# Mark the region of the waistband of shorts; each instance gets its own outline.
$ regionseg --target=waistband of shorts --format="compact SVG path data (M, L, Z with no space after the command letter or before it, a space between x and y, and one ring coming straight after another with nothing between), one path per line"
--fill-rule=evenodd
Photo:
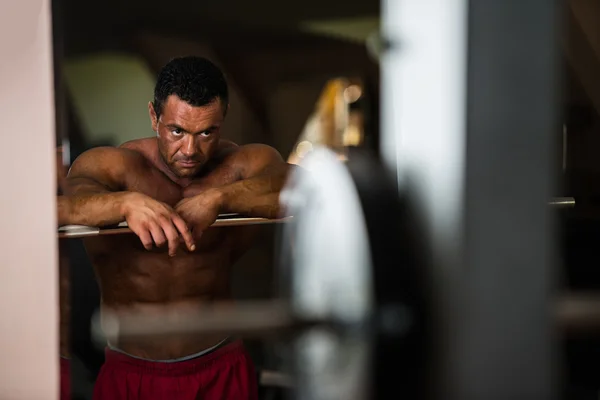
M113 347L109 342L107 347L112 350L117 352L122 353L132 358L140 359L145 361L160 362L168 363L179 362L185 361L197 358L204 355L208 354L219 348L232 341L232 338L228 337L215 345L209 348L203 350L197 353L189 355L174 359L157 360L151 359L147 359L143 357L139 357L128 353L116 347Z
M228 363L241 356L246 354L242 341L238 339L223 345L207 354L188 360L176 362L166 362L146 360L132 357L121 352L113 350L109 348L105 348L105 367L113 369L120 369L128 372L149 373L157 375L184 375L203 370L213 365L221 363Z

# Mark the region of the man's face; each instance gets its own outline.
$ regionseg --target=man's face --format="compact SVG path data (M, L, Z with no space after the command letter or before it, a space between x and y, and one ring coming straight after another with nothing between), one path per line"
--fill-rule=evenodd
M219 143L220 129L224 119L224 106L219 98L204 106L198 107L192 106L175 95L170 95L164 105L161 114L157 119L152 103L149 106L152 127L158 133L158 146L161 157L172 172L178 177L186 178L195 176L211 157Z

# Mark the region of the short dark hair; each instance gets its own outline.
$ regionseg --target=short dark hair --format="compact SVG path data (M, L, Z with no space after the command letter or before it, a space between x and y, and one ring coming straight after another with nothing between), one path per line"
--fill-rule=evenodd
M228 104L228 86L223 73L215 64L206 58L195 56L187 56L171 59L159 72L156 85L154 91L154 100L153 105L158 119L162 111L165 102L170 95L176 95L182 100L193 106L204 106L219 98L220 98L225 108Z

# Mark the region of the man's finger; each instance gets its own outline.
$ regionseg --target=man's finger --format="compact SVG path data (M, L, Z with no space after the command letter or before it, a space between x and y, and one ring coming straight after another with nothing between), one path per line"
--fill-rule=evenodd
M172 218L173 223L178 230L181 234L184 240L189 251L195 251L195 246L194 239L187 225L184 220L180 217L178 215L174 214Z
M179 245L179 234L171 221L165 218L166 219L161 219L161 226L165 234L168 241L169 255L172 257L176 255L177 249Z
M150 234L147 230L143 229L145 230L140 230L139 232L135 232L140 239L143 245L147 250L151 250L152 248L153 242L152 238Z
M156 223L151 223L150 225L150 229L149 229L155 244L158 248L164 245L166 241L166 238L161 227Z

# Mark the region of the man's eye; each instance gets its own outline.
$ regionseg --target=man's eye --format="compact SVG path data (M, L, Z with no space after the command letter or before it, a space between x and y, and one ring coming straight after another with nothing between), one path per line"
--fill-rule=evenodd
M184 133L183 132L181 129L177 128L171 131L172 134L176 136L180 136Z

